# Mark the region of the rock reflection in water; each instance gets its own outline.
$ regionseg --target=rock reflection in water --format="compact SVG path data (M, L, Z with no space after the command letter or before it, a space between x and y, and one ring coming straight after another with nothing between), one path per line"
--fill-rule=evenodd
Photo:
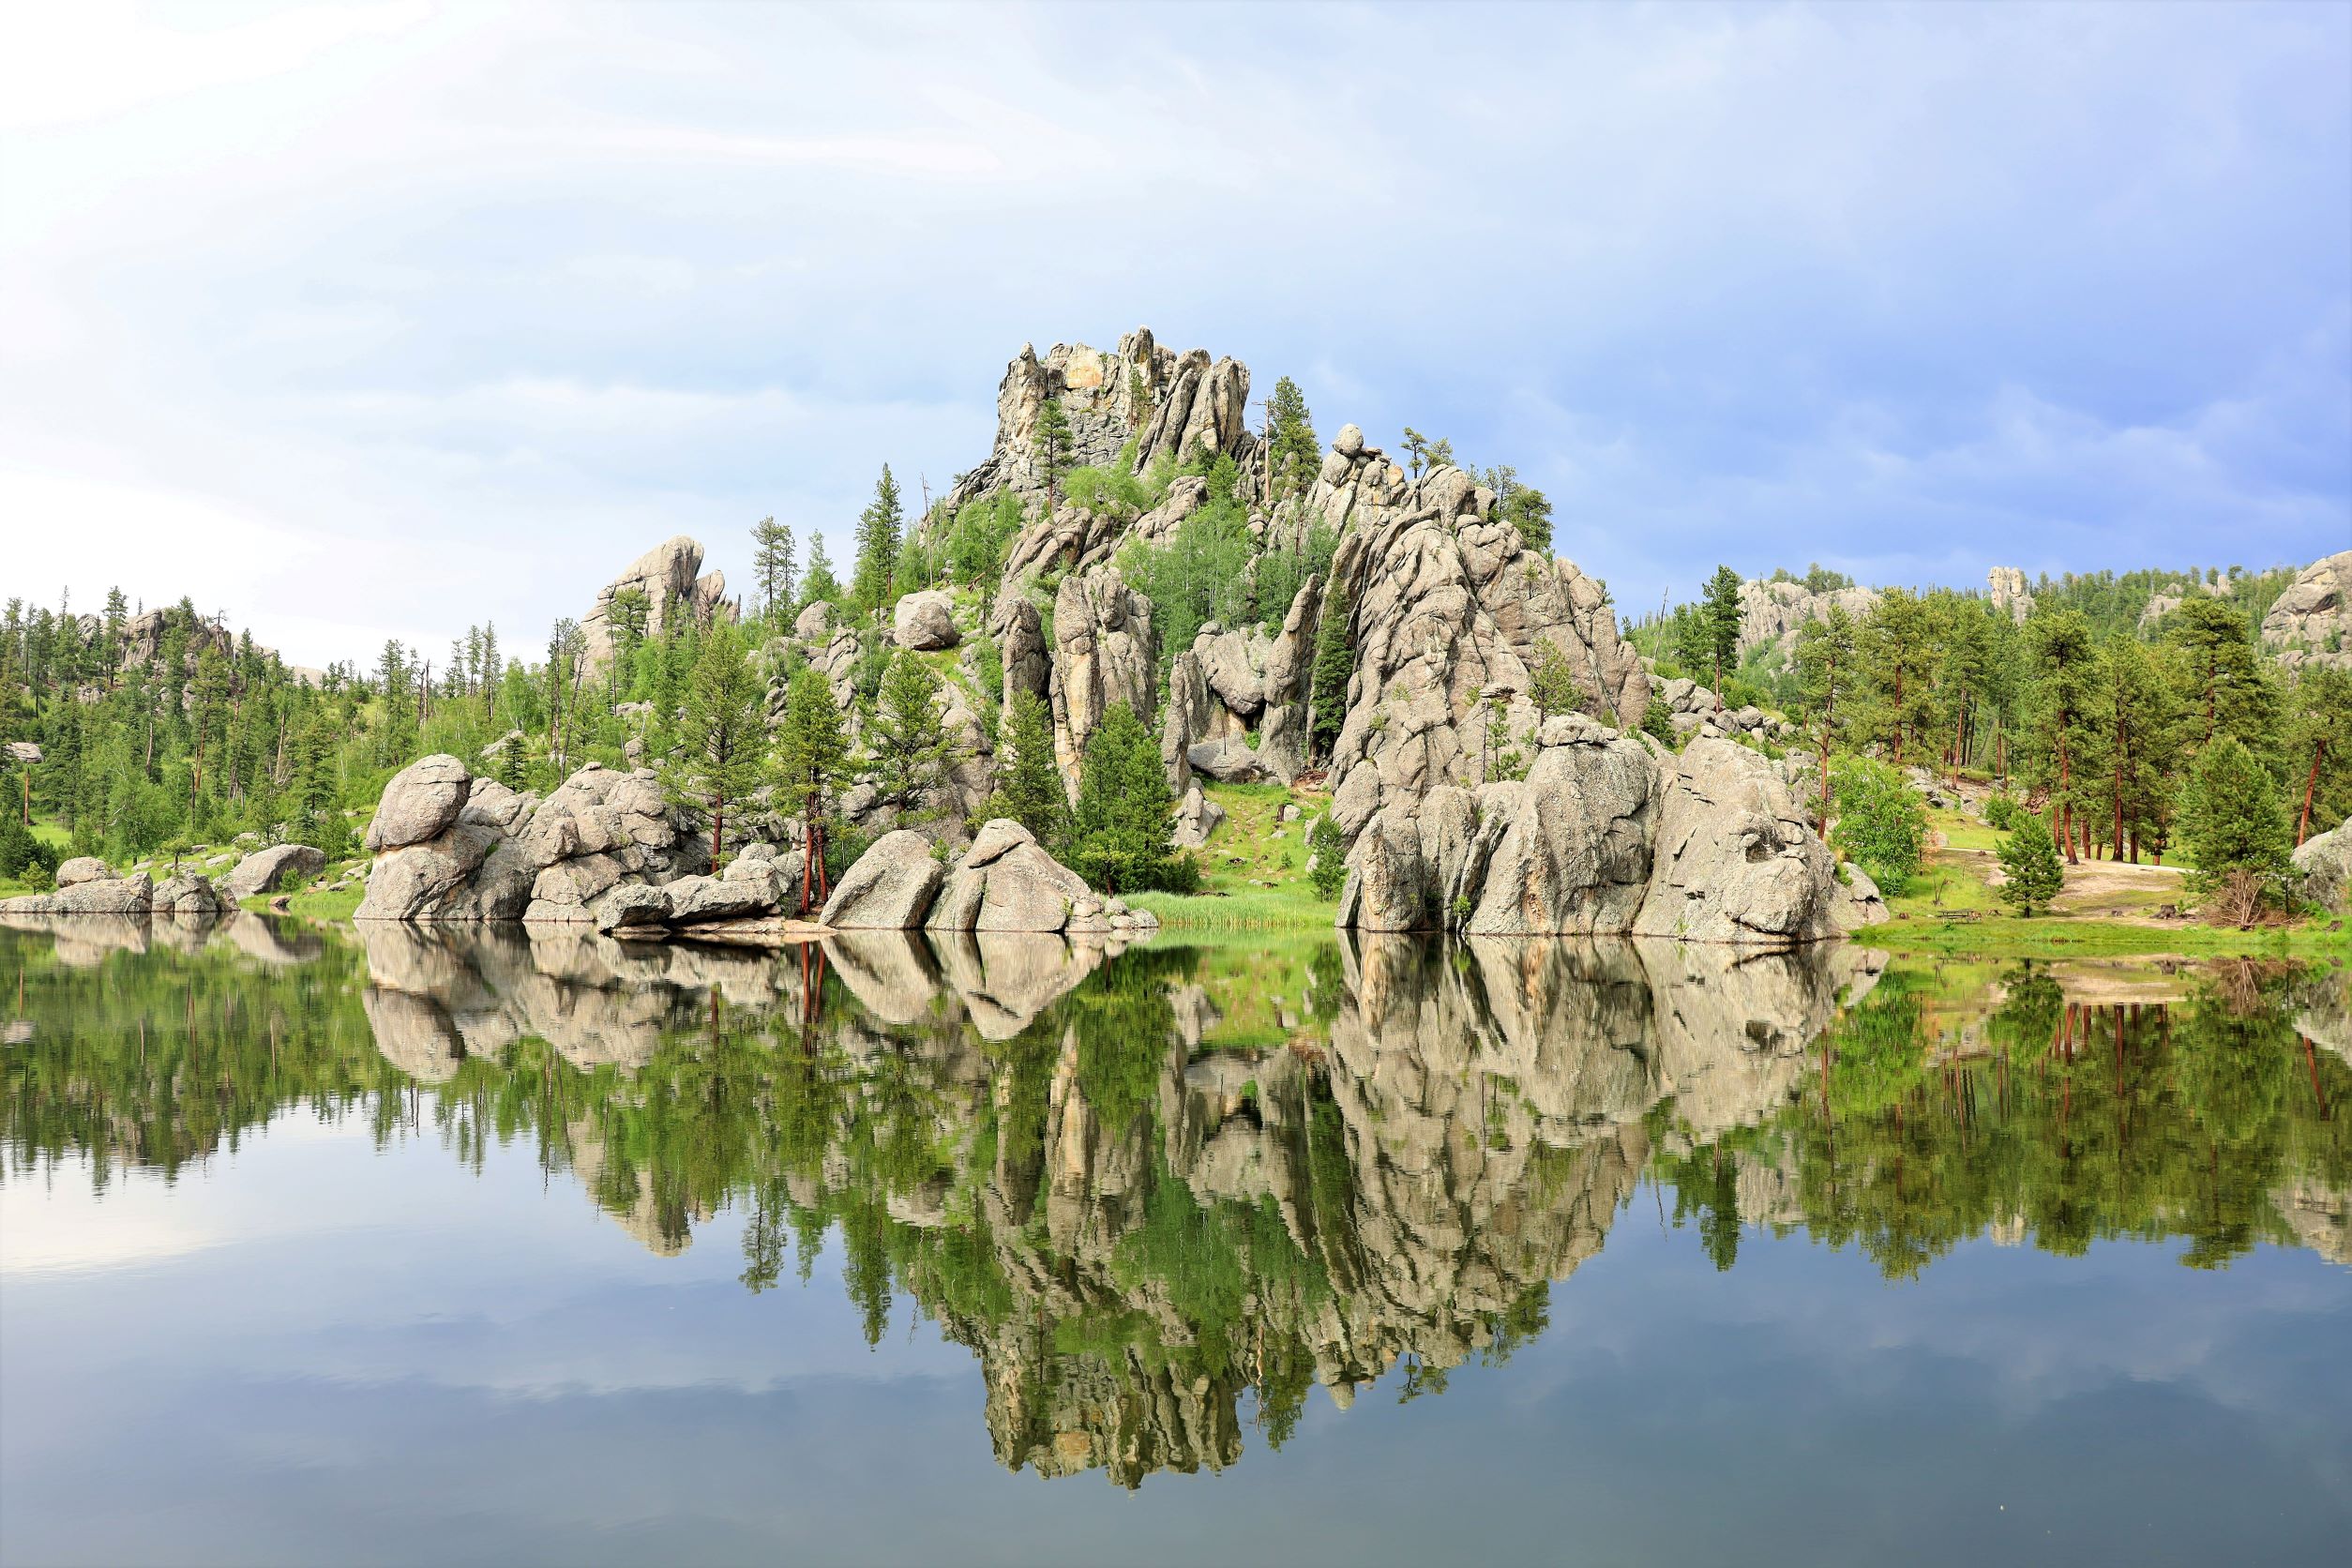
M292 1104L364 1121L380 1139L431 1130L465 1160L520 1137L650 1249L674 1254L723 1207L744 1214L745 1283L764 1290L837 1235L846 1289L870 1336L906 1298L980 1358L990 1438L1002 1463L1054 1475L1099 1468L1120 1482L1235 1463L1247 1420L1279 1444L1317 1384L1340 1402L1399 1369L1405 1397L1439 1391L1466 1361L1498 1362L1546 1324L1550 1289L1599 1250L1645 1175L1723 1268L1765 1227L1855 1244L1898 1277L1973 1235L2076 1252L2100 1236L2185 1237L2189 1263L2218 1265L2266 1240L2345 1260L2352 1157L2337 1108L2352 1092L2344 972L2230 969L2108 977L2028 966L1897 967L1849 944L1768 955L1657 942L1318 941L1293 950L1155 944L1116 955L1042 938L867 933L778 954L619 942L583 931L368 927L352 942L241 915L200 930L77 920L0 941L19 990L7 1052L6 1147L19 1167L88 1153L98 1170L199 1159Z

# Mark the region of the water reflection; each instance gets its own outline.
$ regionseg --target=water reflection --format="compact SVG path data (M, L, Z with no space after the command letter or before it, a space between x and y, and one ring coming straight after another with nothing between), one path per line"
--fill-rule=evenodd
M877 933L788 953L622 944L581 932L367 927L354 940L240 914L212 925L77 921L0 934L0 974L12 984L0 1127L12 1173L86 1157L102 1186L125 1165L176 1171L295 1106L360 1123L383 1140L430 1132L463 1161L519 1141L657 1253L678 1252L721 1207L746 1214L744 1284L772 1289L838 1234L851 1302L872 1338L906 1298L980 1360L998 1460L1049 1475L1100 1469L1120 1482L1234 1464L1249 1424L1280 1445L1318 1384L1341 1403L1400 1365L1405 1397L1438 1392L1466 1362L1500 1363L1547 1324L1553 1289L1602 1248L1645 1177L1720 1268L1772 1231L1856 1245L1896 1279L1980 1234L2073 1254L2099 1237L2181 1238L2186 1263L2219 1266L2264 1241L2352 1262L2352 1150L2339 1108L2352 1092L2344 972L2238 964L2192 970L1889 965L1850 945L1769 956L1657 942L1442 944L1395 938L1205 948L1164 942L1117 954L1031 938L928 939Z

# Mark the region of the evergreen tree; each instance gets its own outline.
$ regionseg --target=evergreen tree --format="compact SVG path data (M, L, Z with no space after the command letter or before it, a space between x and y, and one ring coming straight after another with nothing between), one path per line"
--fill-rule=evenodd
M891 591L899 558L902 536L903 511L898 488L889 467L884 465L868 505L860 515L858 532L858 552L853 583L855 607L878 622L891 601Z
M1349 688L1353 671L1353 654L1350 625L1351 604L1345 585L1334 578L1324 594L1318 623L1310 694L1310 747L1316 758L1328 762L1345 722Z
M805 913L811 904L812 882L822 895L823 829L827 798L849 773L849 747L842 715L824 675L806 665L792 675L776 740L776 760L779 810L799 807L804 818L804 867L801 910Z
M2264 896L2283 887L2290 866L2291 837L2275 782L2243 744L2224 733L2198 755L2183 804L2183 827L2198 887L2222 895L2224 912L2243 923L2257 911Z
M708 810L711 822L711 869L715 874L720 866L726 807L750 793L763 776L769 749L764 716L764 686L747 659L741 632L722 622L703 636L679 722L679 749L667 767L671 791Z
M2173 750L2173 707L2171 696L2144 646L2131 638L2112 638L2100 654L2096 680L2094 722L2103 753L2099 767L2107 778L2105 817L2110 830L2109 859L2136 859L2144 827L2163 813L2169 792L2164 771Z
M2037 813L2019 812L2011 830L1999 842L1997 854L2006 878L1998 893L2026 918L2032 918L2037 905L2046 907L2063 886L2063 870L2047 823Z
M2028 629L2034 680L2031 689L2036 771L2040 781L2049 786L2053 828L2070 864L2078 862L2076 821L2081 791L2077 762L2095 745L2096 731L2091 726L2096 664L2088 627L2081 615L2069 610L2036 615Z
M835 574L824 538L822 535L812 535L806 574L802 580L799 603L802 608L820 602L839 605L843 599L843 591Z
M1904 588L1887 589L1862 626L1859 650L1869 690L1862 729L1869 739L1889 748L1892 763L1900 768L1922 748L1920 745L1933 731L1937 711L1935 679L1938 652L1936 619L1926 603Z
M1741 593L1742 582L1738 573L1727 565L1720 565L1706 584L1703 601L1718 709L1723 706L1723 670L1727 661L1737 668L1737 656L1741 620Z
M1410 475L1418 478L1427 460L1429 445L1428 439L1410 427L1406 427L1403 431L1403 446L1407 457Z
M1839 703L1853 684L1857 631L1843 607L1832 602L1826 614L1811 617L1799 630L1796 650L1802 692L1814 711L1819 757L1818 806L1816 816L1816 831L1826 834L1831 807L1831 760L1840 737Z
M779 525L771 515L753 526L751 532L755 545L754 576L761 594L763 617L774 623L779 611L792 607L797 572L793 532L788 525Z
M1157 743L1131 705L1114 700L1086 746L1072 834L1072 865L1091 884L1115 894L1151 888L1190 892L1198 883L1198 868L1190 859L1170 850L1172 803Z
M2316 807L2320 822L2332 825L2352 816L2352 671L2311 663L2303 668L2296 688L2286 745L2290 761L2299 765L2306 757L2295 842L2299 848L2310 834Z
M1071 432L1066 414L1059 398L1048 398L1041 404L1033 435L1036 458L1047 485L1047 508L1049 515L1059 498L1061 476L1071 467L1072 445Z
M1049 711L1044 699L1030 690L1016 691L1011 704L1010 765L1003 770L999 813L1018 821L1053 853L1064 852L1069 822L1069 803L1066 786L1057 761Z
M1515 467L1506 464L1486 468L1477 476L1482 484L1496 493L1495 516L1514 526L1527 548L1548 556L1552 546L1552 505L1541 490L1520 482Z
M1530 675L1529 697L1543 719L1576 709L1582 701L1583 693L1571 667L1556 643L1549 637L1538 637L1535 654L1535 664Z
M2182 651L2187 703L2197 716L2193 740L2200 748L2221 735L2232 736L2259 756L2270 748L2277 714L2277 695L2259 665L2246 615L2226 601L2201 593L2187 597L2165 622L2167 641Z
M1266 406L1269 435L1267 473L1274 497L1304 493L1313 485L1319 469L1321 450L1303 392L1288 376L1279 378Z
M878 801L904 815L922 808L936 792L951 745L936 701L941 680L915 654L902 650L889 660L865 736Z

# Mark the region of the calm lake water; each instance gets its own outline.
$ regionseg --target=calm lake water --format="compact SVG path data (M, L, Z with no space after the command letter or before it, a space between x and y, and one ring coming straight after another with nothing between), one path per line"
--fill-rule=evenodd
M1890 964L1863 948L1755 958L1666 944L1159 941L1109 957L1038 942L864 940L783 957L503 932L317 931L244 915L212 927L79 922L0 937L0 1559L8 1562L2340 1562L2352 1533L2352 1002L2343 968Z

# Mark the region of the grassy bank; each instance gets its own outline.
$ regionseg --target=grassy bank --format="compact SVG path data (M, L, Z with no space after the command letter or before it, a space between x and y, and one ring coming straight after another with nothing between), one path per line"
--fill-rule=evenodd
M1207 784L1203 793L1228 815L1198 855L1202 870L1202 891L1187 896L1147 892L1128 898L1130 905L1150 910L1167 929L1179 930L1291 929L1330 928L1335 905L1318 897L1305 877L1305 822L1323 807L1323 797L1292 792L1278 784L1233 785ZM1299 820L1284 823L1280 815L1286 804L1299 807Z

